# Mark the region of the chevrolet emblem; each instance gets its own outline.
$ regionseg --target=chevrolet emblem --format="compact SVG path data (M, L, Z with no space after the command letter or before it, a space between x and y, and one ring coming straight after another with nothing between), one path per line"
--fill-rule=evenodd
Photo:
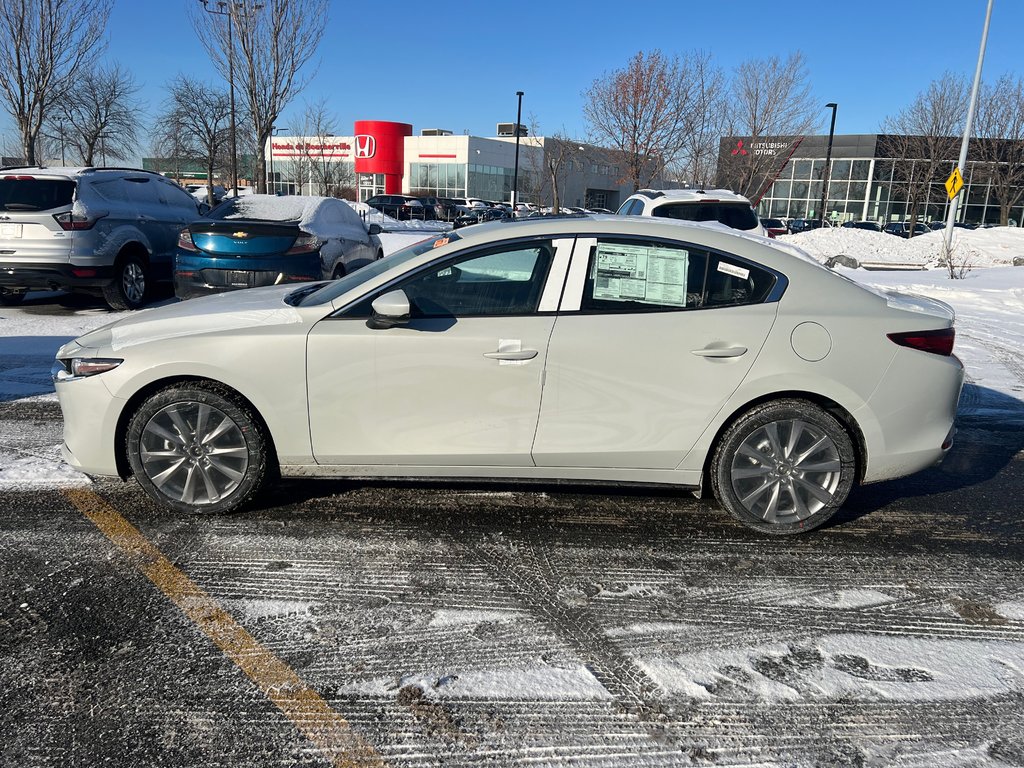
M233 238L243 238L241 239L247 238L250 236L248 232L243 231L233 232L232 235Z

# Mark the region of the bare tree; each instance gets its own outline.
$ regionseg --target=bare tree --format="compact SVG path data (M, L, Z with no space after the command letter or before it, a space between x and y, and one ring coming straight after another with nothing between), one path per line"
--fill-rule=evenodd
M1024 79L1004 75L994 85L985 87L979 100L974 132L980 137L975 144L979 151L979 159L985 162L984 171L990 183L991 194L1000 204L1000 225L1008 226L1010 210L1019 204L1024 195Z
M64 92L46 122L45 130L48 136L58 137L62 148L70 150L75 160L87 166L94 166L97 153L101 154L104 163L111 159L123 161L132 156L137 147L137 130L140 107L134 96L139 90L131 74L116 63L113 67L85 69L76 79L74 88Z
M718 177L724 184L749 197L754 198L779 165L779 147L760 147L765 143L789 145L798 137L810 132L818 125L820 118L819 106L812 96L803 53L797 52L783 60L778 57L745 60L735 70L728 96L726 135L747 137L746 145L736 149L726 167L720 168Z
M216 172L228 163L229 143L229 100L226 92L192 78L180 76L169 87L169 95L162 115L159 119L161 143L165 150L170 150L175 158L182 158L201 163L206 170L208 202L212 205L214 201L213 182Z
M712 62L710 54L699 52L690 57L689 74L692 89L690 109L681 154L673 166L676 170L676 178L684 180L691 186L703 188L713 185L716 176L721 137L726 129L726 82L723 70Z
M650 53L638 52L623 69L609 73L596 80L584 94L584 113L589 123L590 141L595 144L610 147L622 153L626 167L625 177L635 190L650 183L684 146L693 96L689 73L678 57L669 57L656 50Z
M920 205L927 200L931 186L944 181L957 154L967 110L967 84L962 76L947 72L940 78L931 82L926 90L918 94L911 105L894 116L887 117L881 126L884 134L879 140L879 150L884 156L894 158L894 178L903 188L896 193L904 193L906 200L909 229L912 234Z
M342 148L334 132L335 117L327 108L325 99L314 103L307 104L295 132L301 138L301 143L295 147L298 155L299 178L308 177L324 196L336 196L355 187L354 167L350 164L341 160ZM302 170L309 171L305 175Z
M302 89L307 81L300 73L314 54L327 24L329 0L220 0L212 3L224 14L223 21L205 14L203 7L195 6L192 16L193 25L211 57L225 76L229 75L229 64L234 62L233 72L235 83L247 108L252 127L252 138L256 148L255 181L259 192L266 192L266 164L265 149L275 121L283 109Z
M112 0L0 0L0 91L4 107L16 123L26 161L29 165L37 165L37 145L43 126L53 106L70 88L77 75L91 64L103 49L103 35Z

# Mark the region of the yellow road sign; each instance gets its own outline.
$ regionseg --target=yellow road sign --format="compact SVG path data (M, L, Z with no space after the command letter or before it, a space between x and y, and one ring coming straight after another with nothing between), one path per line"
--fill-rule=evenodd
M947 191L950 201L960 192L964 185L964 181L959 168L954 168L952 173L945 183L945 187Z

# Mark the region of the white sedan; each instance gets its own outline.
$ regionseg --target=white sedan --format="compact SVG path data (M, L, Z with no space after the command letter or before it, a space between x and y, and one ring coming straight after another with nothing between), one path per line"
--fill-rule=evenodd
M931 466L950 448L964 367L953 354L953 311L932 299L874 293L813 262L794 247L710 225L635 217L599 216L524 220L478 226L428 239L333 282L245 290L145 311L83 336L60 349L53 373L65 421L65 459L86 474L134 477L153 498L174 510L224 512L257 499L273 476L553 479L670 485L696 491L710 487L724 507L743 523L770 533L794 533L820 526L841 507L854 484L897 478Z

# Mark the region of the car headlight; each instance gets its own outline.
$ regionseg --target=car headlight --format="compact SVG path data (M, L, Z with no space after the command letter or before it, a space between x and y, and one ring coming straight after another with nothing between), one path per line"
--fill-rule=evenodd
M54 381L65 381L73 379L88 377L103 373L118 367L123 361L122 359L110 358L71 358L56 360L51 370L51 375Z

